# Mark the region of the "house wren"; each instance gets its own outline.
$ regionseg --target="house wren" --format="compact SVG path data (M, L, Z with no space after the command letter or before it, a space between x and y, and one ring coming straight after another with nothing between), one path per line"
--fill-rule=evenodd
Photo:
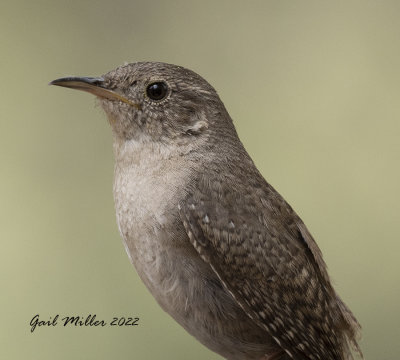
M303 222L274 188L265 181L241 143L228 113L213 87L197 74L180 66L153 62L142 62L121 66L99 78L69 77L55 80L50 84L82 90L96 95L109 120L112 129L115 160L114 196L118 226L128 255L142 280L163 309L191 334L210 349L230 360L256 359L341 360L352 358L350 344L362 355L357 344L358 322L333 289L319 248Z

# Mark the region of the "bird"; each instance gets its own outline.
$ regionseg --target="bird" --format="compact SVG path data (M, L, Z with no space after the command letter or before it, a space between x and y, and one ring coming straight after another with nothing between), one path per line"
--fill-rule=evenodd
M99 77L65 77L54 80L49 84L85 91L95 95L106 114L113 134L113 150L115 159L113 193L118 227L127 253L139 276L159 305L189 333L211 350L229 360L345 360L363 356L358 344L361 327L355 317L333 288L321 251L303 221L283 198L262 176L242 144L229 114L214 88L201 76L185 67L159 62L137 62L124 64Z

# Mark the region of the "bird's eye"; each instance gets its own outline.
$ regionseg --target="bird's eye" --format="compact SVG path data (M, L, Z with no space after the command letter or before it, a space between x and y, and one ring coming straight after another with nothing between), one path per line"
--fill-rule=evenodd
M161 100L166 97L166 96L168 92L168 87L166 83L164 82L155 82L150 84L149 84L146 89L146 93L149 98L153 100Z

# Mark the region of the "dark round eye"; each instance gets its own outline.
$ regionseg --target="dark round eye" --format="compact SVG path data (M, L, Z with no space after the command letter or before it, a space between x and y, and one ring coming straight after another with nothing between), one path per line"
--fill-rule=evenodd
M168 87L166 83L164 82L155 82L150 84L149 84L146 89L146 93L149 98L153 100L161 100L166 97L166 96L168 92Z

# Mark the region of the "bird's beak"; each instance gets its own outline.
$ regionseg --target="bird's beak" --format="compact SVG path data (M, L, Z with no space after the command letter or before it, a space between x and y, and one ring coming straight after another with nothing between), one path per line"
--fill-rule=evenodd
M105 98L111 100L121 101L135 107L139 110L141 110L140 105L133 102L121 95L115 92L104 87L105 80L100 77L96 78L88 77L64 77L66 78L61 78L51 81L48 85L55 85L85 91L95 95L96 96L101 98Z

